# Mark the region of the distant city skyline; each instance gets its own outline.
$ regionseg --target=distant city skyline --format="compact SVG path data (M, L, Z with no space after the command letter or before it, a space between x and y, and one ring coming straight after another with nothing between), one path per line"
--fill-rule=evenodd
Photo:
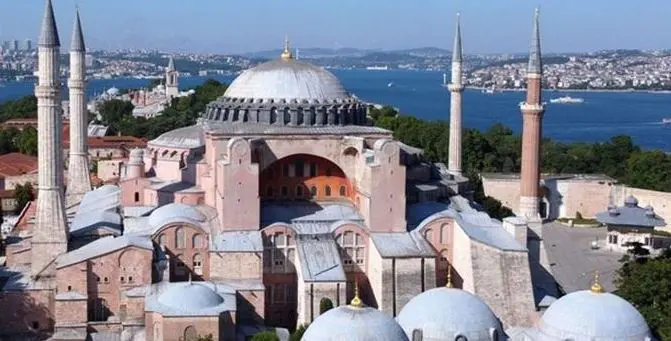
M648 0L645 7L634 1L592 0L588 2L581 0L519 0L511 1L489 0L424 0L420 2L409 0L367 0L312 1L306 0L278 1L248 0L225 3L217 0L200 0L195 3L179 0L112 1L82 0L55 0L54 4L62 43L68 46L76 4L80 7L87 45L91 49L153 49L178 52L204 52L234 54L281 48L285 32L289 35L295 48L336 48L347 47L389 50L424 47L451 48L456 12L461 14L465 54L494 53L520 53L528 49L534 7L540 6L544 53L585 52L607 49L665 49L670 47L671 36L665 14L671 12L671 1ZM36 41L43 10L43 0L0 1L0 40Z

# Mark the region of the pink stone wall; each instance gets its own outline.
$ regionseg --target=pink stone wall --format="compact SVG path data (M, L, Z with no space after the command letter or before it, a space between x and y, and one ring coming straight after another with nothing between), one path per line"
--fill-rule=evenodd
M144 316L145 314L144 310L145 306L144 303L145 297L128 297L122 296L120 303L120 313L119 313L121 320L133 320L140 321L144 320Z
M211 278L225 280L252 279L261 279L263 275L262 253L242 252L221 252L219 253L211 252L209 258L210 262L209 267Z
M392 141L377 141L375 148L375 165L369 166L370 173L367 177L368 181L363 187L368 189L369 196L360 196L360 201L367 201L366 206L369 210L364 216L371 231L378 232L406 232L405 209L406 200L405 195L405 167L400 164L399 155L399 145Z
M435 271L436 287L444 286L447 282L447 275L449 264L453 261L454 243L454 223L453 219L445 218L439 218L422 227L421 233L430 244L439 256L435 260ZM456 271L452 271L452 280L454 285L458 285L461 281Z
M224 329L220 331L220 317L162 317L162 323L163 341L181 341L185 340L185 333L188 328L194 328L196 335L205 335L212 334L214 340L234 340L234 323L231 321L235 321L234 313L226 313L221 319L225 320L221 323Z
M237 292L237 315L238 321L235 323L242 322L246 324L257 324L261 325L264 323L265 315L265 296L266 298L265 290L241 290Z
M87 286L87 263L85 262L75 264L63 268L57 269L56 276L57 291L60 293L70 292L70 291L86 295L88 291Z
M85 324L87 321L87 299L80 300L55 300L55 313L56 323L60 325L77 324Z
M7 266L12 267L23 265L27 265L31 263L31 250L30 239L25 239L18 243L7 245L6 250L6 262Z
M121 192L121 198L120 196L122 206L140 206L148 204L145 200L145 189L149 184L149 180L144 178L136 178L134 179L124 180L119 183L119 185Z
M236 138L229 141L228 146L228 158L222 165L223 177L222 182L218 182L217 185L222 196L222 206L219 215L222 229L227 230L258 230L260 226L259 177L259 168L257 164L251 162L251 156L252 152L249 143L245 140L240 138Z
M53 330L54 324L54 296L52 291L48 290L33 291L13 292L4 292L0 297L0 307L4 307L0 312L0 335L8 335L28 332L38 330Z
M103 181L108 181L120 177L120 168L123 161L124 160L117 159L113 160L101 160L97 161L97 176Z
M190 273L193 280L209 280L210 276L209 267L208 234L200 228L194 225L180 223L167 225L158 230L152 237L153 241L162 246L170 258L170 281L187 281ZM184 245L177 245L178 234L178 230L184 231ZM201 272L197 274L196 267L196 262L200 259ZM180 266L179 262L184 263L183 271L179 270Z

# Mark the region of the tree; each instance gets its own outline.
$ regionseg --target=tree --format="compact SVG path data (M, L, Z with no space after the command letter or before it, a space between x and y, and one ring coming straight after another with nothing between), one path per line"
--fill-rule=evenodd
M300 324L296 329L291 335L289 339L289 341L300 341L302 338L305 332L308 328L310 324Z
M17 215L21 212L28 202L35 200L35 195L33 187L31 183L26 183L23 185L17 184L15 188L15 193L14 197L17 203L16 209Z
M328 298L325 297L320 300L320 315L323 314L329 310L333 308L333 302Z
M280 341L279 338L274 331L266 331L255 334L252 338L251 341Z
M29 126L19 133L15 140L16 140L17 149L22 153L34 156L38 155L38 133L36 128Z
M618 272L616 278L617 294L632 303L641 313L653 332L660 341L671 341L671 250L666 250L663 255L650 259L634 259L626 262Z

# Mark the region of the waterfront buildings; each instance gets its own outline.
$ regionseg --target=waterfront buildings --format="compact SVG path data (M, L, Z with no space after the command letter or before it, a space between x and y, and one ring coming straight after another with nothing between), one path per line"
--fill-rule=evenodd
M532 339L567 337L579 341L600 337L606 340L645 340L650 334L637 311L621 299L596 288L557 300L542 317L537 308L541 300L552 294L533 272L541 260L527 237L531 215L499 222L473 207L465 182L449 172L446 166L425 161L420 150L393 140L392 132L369 125L365 104L350 95L333 74L293 57L287 40L281 57L241 73L220 98L208 105L198 124L176 129L149 141L146 148L133 149L119 166L120 178L116 185L104 185L86 193L80 203L63 204L63 170L57 74L59 41L50 0L47 0L40 49L38 129L40 133L38 199L23 210L7 248L7 266L1 270L4 282L0 305L13 307L0 310L0 333L28 338L51 332L51 340L121 339L126 340L196 340L198 336L211 334L215 340L237 340L267 326L293 327L312 322L305 340L495 340L505 337L504 330L525 332ZM615 316L612 325L586 315L606 308ZM338 307L319 316L320 301L329 300ZM565 313L584 310L568 321Z

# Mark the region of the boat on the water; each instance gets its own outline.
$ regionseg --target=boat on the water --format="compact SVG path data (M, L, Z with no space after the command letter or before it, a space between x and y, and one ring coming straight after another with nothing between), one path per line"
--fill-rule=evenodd
M390 87L395 87L395 84L392 82L390 82L390 84L389 82L387 86Z
M662 120L662 124L664 124L671 125L671 118L663 118Z
M579 98L574 98L569 96L565 96L563 97L555 98L550 100L551 103L560 104L576 104L583 103L585 99Z

